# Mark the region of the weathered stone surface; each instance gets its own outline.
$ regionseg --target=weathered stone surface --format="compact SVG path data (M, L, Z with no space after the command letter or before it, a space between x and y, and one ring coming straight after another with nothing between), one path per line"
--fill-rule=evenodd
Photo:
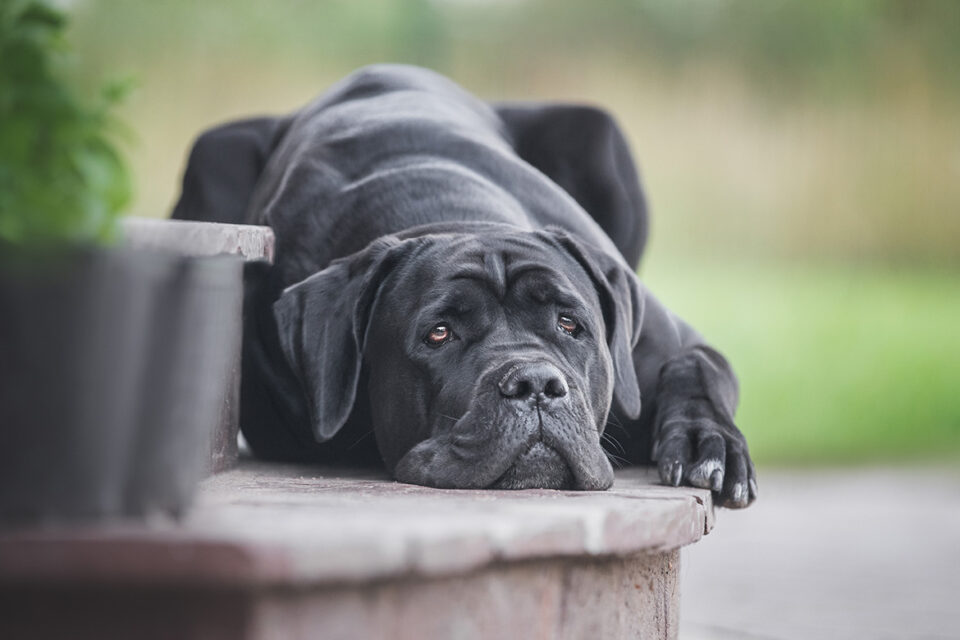
M251 638L280 638L298 640L321 636L332 640L519 639L543 638L552 640L672 638L676 636L678 605L676 575L678 551L654 555L635 555L623 558L548 560L498 565L464 575L426 580L404 580L332 590L304 591L292 596L275 592L254 607Z
M129 217L122 220L124 242L135 246L173 251L189 255L212 255L225 254L238 255L250 260L273 260L275 239L272 230L265 226L212 223L189 221Z
M123 223L124 242L130 246L148 249L159 249L189 255L200 256L226 254L237 255L249 260L273 260L275 239L271 228L262 226L221 224L188 221L141 218L124 218ZM235 357L231 367L217 427L213 432L211 448L210 468L214 473L233 466L237 459L237 437L239 425L240 356L241 350L240 333L234 346ZM239 324L241 311L237 307L235 315Z
M249 463L205 480L198 503L185 522L120 523L83 529L0 530L0 638L171 638L215 640L434 638L674 638L677 630L679 547L698 541L712 524L710 492L657 486L652 470L621 471L612 490L604 492L438 490L396 483L376 473Z
M8 531L0 533L0 583L16 582L181 585L317 586L411 576L447 576L502 563L537 559L617 556L668 551L698 541L707 529L712 509L709 492L686 488L667 488L652 484L653 474L641 471L622 472L609 492L439 490L397 483L375 475L317 468L248 464L206 480L195 508L183 524L158 523L151 526L117 525L86 530Z

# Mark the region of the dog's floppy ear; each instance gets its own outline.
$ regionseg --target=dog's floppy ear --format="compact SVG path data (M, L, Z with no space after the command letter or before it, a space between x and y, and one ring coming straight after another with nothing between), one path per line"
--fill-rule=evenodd
M641 408L640 390L632 353L639 340L644 308L643 296L635 276L623 262L592 246L577 240L564 230L551 227L548 231L553 237L584 269L593 281L599 295L607 331L607 339L614 370L614 402L619 414L632 419L639 417Z
M227 123L207 130L198 137L191 150L184 175L181 196L170 216L174 219L240 224L244 223L248 205L262 171L289 122L288 118L261 117Z
M361 367L362 354L370 312L386 276L419 240L401 241L389 236L376 241L362 251L332 263L325 269L286 289L273 305L281 347L287 361L301 383L310 418L312 432L318 442L323 442L333 437L347 421L354 404Z
M602 108L582 104L509 102L493 104L494 109L504 124L508 137L518 154L570 194L604 230L621 252L628 264L637 265L647 238L646 204L637 169L625 137L613 116Z

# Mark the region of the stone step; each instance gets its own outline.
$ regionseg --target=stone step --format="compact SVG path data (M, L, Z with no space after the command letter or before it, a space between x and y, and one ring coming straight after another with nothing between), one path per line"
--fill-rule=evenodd
M89 629L92 637L151 637L261 639L284 638L670 638L676 635L678 608L678 548L698 541L713 525L713 508L709 491L658 486L650 469L620 470L614 488L606 492L436 490L397 483L369 472L246 463L206 480L194 509L182 523L120 524L83 529L0 532L0 637L35 638L60 637L68 630Z

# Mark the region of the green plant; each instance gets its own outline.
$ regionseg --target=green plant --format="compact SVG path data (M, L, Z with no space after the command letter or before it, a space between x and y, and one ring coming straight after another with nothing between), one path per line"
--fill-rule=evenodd
M122 84L105 85L97 100L84 101L66 78L67 47L63 34L68 21L64 13L38 0L0 0L0 241L27 247L39 247L109 241L115 234L117 218L131 197L130 174L111 140L118 127L110 112L126 90Z

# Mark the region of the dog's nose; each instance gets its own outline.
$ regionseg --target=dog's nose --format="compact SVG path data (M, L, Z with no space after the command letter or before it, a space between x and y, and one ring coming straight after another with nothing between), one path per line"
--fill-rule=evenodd
M545 401L561 398L567 395L568 391L567 383L561 371L556 367L547 362L523 364L512 367L499 383L500 393L507 398L518 400L524 400L535 397L541 401Z

